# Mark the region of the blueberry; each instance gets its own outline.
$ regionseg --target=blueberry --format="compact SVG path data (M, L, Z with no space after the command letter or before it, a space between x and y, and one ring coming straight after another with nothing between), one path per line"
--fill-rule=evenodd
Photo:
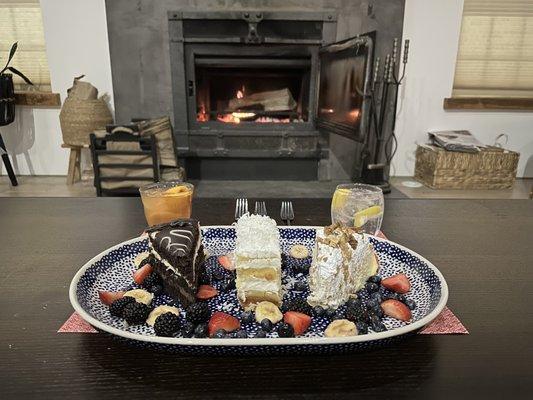
M297 264L299 265L295 265L293 269L295 273L298 273L307 274L309 270L309 266L306 264Z
M235 280L233 279L226 279L221 283L220 288L223 291L228 291L234 289L235 289Z
M246 324L251 323L254 321L254 315L252 311L246 311L241 314L241 321Z
M370 324L373 326L378 324L381 323L381 318L378 316L374 314L369 314L370 316Z
M254 337L257 338L266 338L268 333L263 330L258 330Z
M360 334L367 334L368 332L368 326L365 322L359 321L357 322L356 323L356 327L359 335Z
M370 298L371 300L375 300L378 304L381 304L382 300L382 296L381 293L377 292L374 292L370 294Z
M155 285L151 287L150 291L155 295L160 295L163 291L163 287L160 285Z
M185 322L181 331L181 335L186 338L190 338L193 337L195 330L196 326L193 323L189 322Z
M294 337L294 331L293 327L289 324L285 323L281 323L277 330L279 337L284 338Z
M378 301L374 298L370 298L367 303L367 306L370 308L374 308L380 305L380 302Z
M380 284L381 282L381 277L378 275L374 275L368 278L368 282L371 282L376 284Z
M320 306L315 306L313 309L313 313L315 317L320 317L324 316L325 312L326 312L324 308Z
M307 290L307 286L306 282L300 281L299 281L294 284L294 290L297 291L303 291Z
M220 329L216 331L213 337L216 338L225 338L227 337L227 333L224 329Z
M195 328L194 332L194 336L197 338L203 338L207 337L208 332L208 328L207 324L203 323L201 323Z
M406 298L405 303L409 309L414 310L416 308L416 304L414 300L410 299L407 299Z
M379 290L379 286L375 283L371 282L367 282L365 285L365 288L368 293L371 293L376 292Z
M362 303L360 298L356 298L352 297L346 302L346 307L348 308L352 308L361 306Z
M332 319L333 319L336 313L336 310L334 309L328 309L327 311L326 309L325 315L327 318Z
M220 269L215 269L215 270L212 274L213 279L219 281L225 278L225 273Z
M368 312L370 316L374 315L380 318L384 317L384 313L381 307L378 305L377 307L373 307L368 310Z
M384 324L380 321L373 323L371 325L372 330L375 332L382 332L387 330Z
M234 338L247 338L248 336L246 332L247 331L241 330L237 330L239 331L234 332L232 336Z
M402 294L398 294L396 297L398 298L396 299L402 302L405 303L406 299L407 300L406 296Z
M260 324L261 327L264 331L269 332L272 330L273 327L273 323L268 319L266 318L262 320Z
M344 319L345 317L345 312L343 310L339 309L338 308L333 317L333 320Z

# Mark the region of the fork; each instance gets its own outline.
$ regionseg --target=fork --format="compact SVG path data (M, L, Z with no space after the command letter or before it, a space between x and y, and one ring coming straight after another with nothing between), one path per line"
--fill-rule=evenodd
M269 214L267 214L266 203L263 201L256 201L255 204L255 214L265 216Z
M235 214L235 221L237 221L240 217L248 212L248 200L245 198L239 198L241 199L236 199Z
M283 201L281 205L281 209L280 214L282 220L286 222L287 226L291 225L290 221L294 220L294 211L292 203L292 201Z

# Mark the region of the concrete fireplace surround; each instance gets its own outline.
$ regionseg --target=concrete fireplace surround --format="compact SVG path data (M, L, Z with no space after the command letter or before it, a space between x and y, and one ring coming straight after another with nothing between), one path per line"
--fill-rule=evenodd
M175 96L173 90L171 51L169 28L169 13L182 10L202 12L211 11L253 11L257 10L319 12L327 10L335 13L336 27L332 41L338 41L372 30L377 31L375 55L383 58L386 53L390 52L393 38L402 38L404 0L346 1L309 0L219 1L196 0L192 1L148 0L106 0L106 8L116 115L117 122L127 122L132 118L170 115L175 122L176 141L181 157L187 161L187 167L194 178L215 178L219 175L228 179L259 179L344 180L352 178L354 165L360 152L361 144L337 134L327 134L323 142L327 144L313 157L269 157L263 158L215 157L205 158L191 157L187 142L182 123L176 116Z

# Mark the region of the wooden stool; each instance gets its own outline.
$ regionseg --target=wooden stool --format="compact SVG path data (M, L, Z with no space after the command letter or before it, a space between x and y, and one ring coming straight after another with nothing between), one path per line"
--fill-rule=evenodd
M67 185L71 185L78 181L81 181L81 152L82 148L89 148L89 145L76 145L62 144L61 147L64 148L69 148L70 150L69 162L67 178Z

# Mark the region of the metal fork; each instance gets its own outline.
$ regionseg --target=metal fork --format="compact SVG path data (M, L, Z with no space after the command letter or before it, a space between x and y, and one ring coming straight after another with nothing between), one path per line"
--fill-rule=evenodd
M266 203L263 201L256 201L255 204L255 214L265 216L269 214L267 214Z
M240 199L236 199L235 214L235 220L237 221L240 217L248 212L248 201L245 197Z
M281 205L281 209L280 214L282 220L286 222L287 226L291 226L291 221L294 220L294 211L292 203L292 201L283 201Z

